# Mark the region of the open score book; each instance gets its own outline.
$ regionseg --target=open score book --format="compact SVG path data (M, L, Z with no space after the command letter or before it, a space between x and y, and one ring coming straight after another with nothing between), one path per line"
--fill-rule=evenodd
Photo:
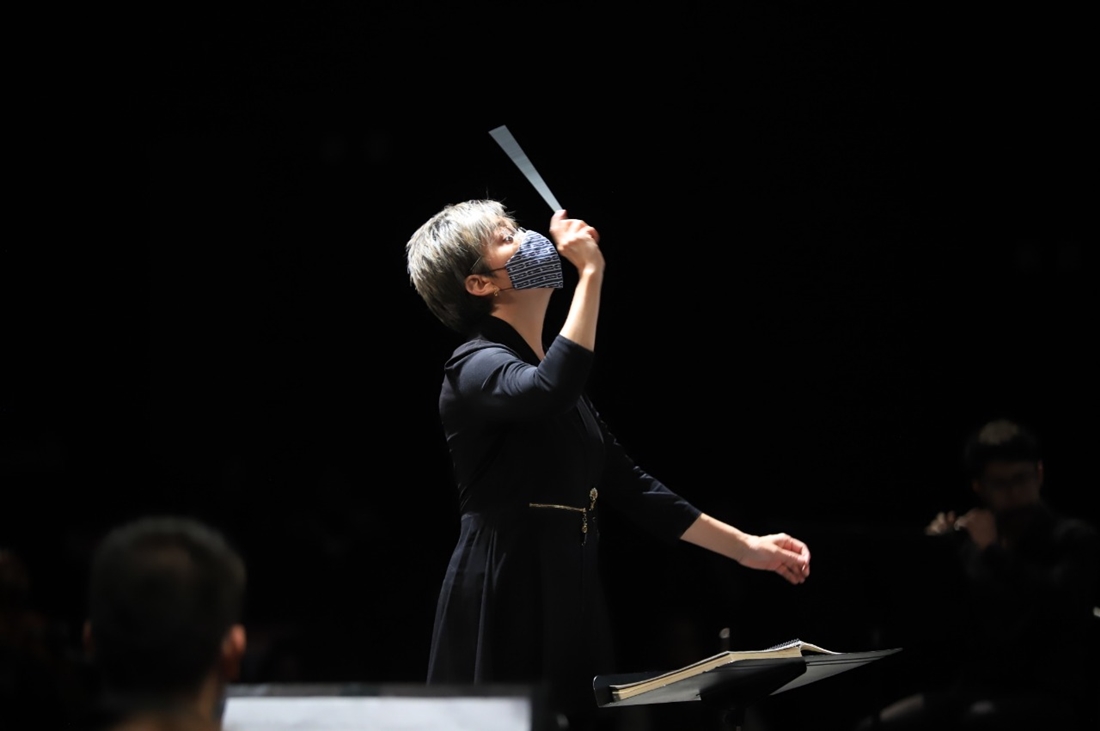
M640 681L609 686L614 700L621 701L680 681L738 661L795 657L799 657L806 653L812 653L833 655L840 654L800 640L794 639L763 650L745 651L725 651L679 669L675 670Z

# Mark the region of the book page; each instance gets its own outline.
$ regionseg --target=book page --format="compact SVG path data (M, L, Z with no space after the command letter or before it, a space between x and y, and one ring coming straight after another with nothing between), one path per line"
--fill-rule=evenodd
M610 686L613 697L620 700L691 677L740 660L777 658L782 657L797 657L801 655L801 644L797 640L792 643L788 643L765 650L755 651L729 651L720 653L687 666L637 682Z
M840 654L840 653L825 649L819 646L798 639L794 639L771 647L765 651L781 650L793 647L798 647L804 653L808 651L823 654Z

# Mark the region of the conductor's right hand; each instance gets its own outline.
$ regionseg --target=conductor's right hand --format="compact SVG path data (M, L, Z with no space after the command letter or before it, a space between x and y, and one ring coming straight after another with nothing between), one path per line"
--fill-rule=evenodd
M567 218L566 210L559 210L552 217L550 227L551 236L559 253L576 267L579 274L602 274L605 265L602 253L598 246L599 236L597 231L583 220Z

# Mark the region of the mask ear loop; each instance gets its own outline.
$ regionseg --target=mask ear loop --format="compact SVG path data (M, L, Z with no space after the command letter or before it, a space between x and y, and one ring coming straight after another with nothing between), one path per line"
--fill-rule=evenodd
M477 268L483 261L483 257L479 256L469 270L468 274L477 274L481 275L488 274L506 269L506 267L500 267L479 272ZM522 245L529 231L523 227L516 227L512 236L518 240L518 244Z

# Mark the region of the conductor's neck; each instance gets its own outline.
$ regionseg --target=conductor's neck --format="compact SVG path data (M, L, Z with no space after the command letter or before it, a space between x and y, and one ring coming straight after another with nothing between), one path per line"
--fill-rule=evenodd
M541 361L545 356L542 339L545 318L549 297L553 290L528 290L521 294L535 296L510 298L505 302L501 302L494 307L492 315L510 324L525 341Z

